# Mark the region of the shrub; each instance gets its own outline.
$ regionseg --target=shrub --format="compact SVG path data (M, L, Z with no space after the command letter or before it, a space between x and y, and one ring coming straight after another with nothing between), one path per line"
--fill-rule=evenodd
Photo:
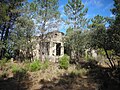
M0 65L6 65L4 64L8 61L7 60L6 58L2 58L2 60L0 60Z
M69 65L69 60L70 60L69 56L65 54L65 55L60 58L59 63L61 69L67 69Z
M14 64L12 66L12 71L15 78L16 79L19 81L25 79L27 75L27 71L22 67L18 66L20 65Z
M2 60L0 60L0 69L3 69L6 63L7 63L7 59L6 58L2 58Z
M26 70L23 68L15 64L13 64L12 67L12 71L14 74L19 73L26 73Z
M45 62L40 62L42 61L35 59L37 60L35 60L32 62L25 62L25 69L32 72L37 71L41 69L43 70L47 69L50 63L48 60L43 61Z
M32 63L28 63L26 66L27 69L33 72L36 71L40 70L42 66L41 62L38 60L34 61Z
M86 57L85 55L85 60L87 61L91 61L95 60L91 55L87 55Z

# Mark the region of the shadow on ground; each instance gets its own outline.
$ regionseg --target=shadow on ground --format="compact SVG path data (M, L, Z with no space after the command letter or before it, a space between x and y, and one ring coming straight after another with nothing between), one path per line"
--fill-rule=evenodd
M80 63L81 67L81 68L85 68L89 69L89 71L86 76L82 76L82 77L78 75L73 75L75 74L71 73L67 75L66 74L62 76L59 77L59 79L54 78L52 81L48 81L42 80L40 81L40 85L42 85L42 87L38 90L119 90L120 88L120 69L112 70L109 68L105 68L98 66L96 62L82 62Z
M62 75L57 78L53 78L52 80L48 81L47 81L43 79L39 81L40 88L34 90L119 90L120 88L120 69L118 68L114 70L109 69L111 68L106 68L98 66L96 62L80 62L80 63L77 68L86 68L88 70L87 74L83 75L82 75L71 73L68 74L68 73ZM34 83L30 81L29 76L28 74L18 73L16 73L13 77L9 78L0 78L0 90L33 90L35 89L31 89L32 83ZM78 67L80 66L81 66L82 67Z
M0 78L0 90L27 90L28 89L30 85L30 81L28 77L30 75L21 73L17 73L12 77L8 77L10 78L4 77Z
M70 75L67 75L61 76L59 80L55 79L52 81L46 81L42 80L41 79L40 84L44 85L39 89L42 90L95 90L95 85L96 87L95 83L91 82L92 80L89 79L89 80L86 78L82 78L78 76L74 75L74 77L71 73Z
M94 63L90 65L89 64L90 69L88 74L88 78L93 78L93 79L98 86L98 90L119 90L120 88L120 68L116 67L116 69L111 69L108 67L102 67L97 65L97 62L96 64Z

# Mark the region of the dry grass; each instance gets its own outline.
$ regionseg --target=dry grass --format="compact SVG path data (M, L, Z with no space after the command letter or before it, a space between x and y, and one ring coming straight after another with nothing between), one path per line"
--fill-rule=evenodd
M96 84L96 80L99 82L99 79L97 78L101 77L100 75L104 76L101 74L102 68L100 69L96 69L97 67L93 68L95 69L93 70L82 68L77 69L75 68L79 68L74 65L69 65L68 69L60 69L58 63L49 63L49 64L48 68L44 69L40 69L40 70L34 72L28 71L27 72L24 79L19 79L13 75L12 68L14 66L21 68L26 68L26 63L14 63L8 62L10 63L6 63L4 69L3 67L1 71L0 69L0 76L3 76L0 79L0 90L16 90L13 88L17 87L21 89L21 90L67 90L95 90L99 87L99 83L97 83ZM95 80L93 76L96 76L97 80L96 78ZM21 78L20 75L19 78ZM100 79L101 81L101 78ZM5 86L6 85L8 86ZM22 86L22 89L21 88Z
M78 71L77 70L75 65L71 65L67 68L69 69L64 70L66 69L61 69L59 68L59 64L55 63L51 63L53 62L49 63L49 65L47 69L42 69L38 71L33 72L29 71L27 71L27 73L29 76L28 75L30 87L28 87L28 90L33 90L42 88L43 86L43 85L39 83L42 81L47 81L51 82L51 81L55 80L56 83L60 81L58 80L60 80L62 76L68 75L72 73L76 75L76 74L80 74L83 75L81 74L85 75L82 73L86 73L86 71L82 69ZM22 68L22 69L26 69L26 64L28 63L20 63L16 62L14 63L8 62L10 63L6 63L5 68L4 66L3 70L4 71L0 70L0 76L2 76L1 78L4 80L6 78L6 80L10 78L14 78L13 68L14 69L16 70L17 68L18 70ZM27 81L21 81L21 83L23 82L24 84L29 82ZM5 73L6 76L5 78L3 77Z

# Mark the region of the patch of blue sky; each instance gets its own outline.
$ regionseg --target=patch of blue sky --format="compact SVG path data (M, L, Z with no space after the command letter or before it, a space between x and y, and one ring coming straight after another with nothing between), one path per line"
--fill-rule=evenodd
M110 17L112 13L111 13L110 9L114 8L113 7L113 2L114 4L113 0L82 0L84 5L86 5L84 6L88 8L87 18L92 18L97 15L100 14L98 15Z
M28 2L32 2L34 0L28 0Z
M111 13L110 9L114 8L113 7L114 1L112 0L82 0L82 2L85 6L85 8L88 8L88 13L87 11L86 18L88 18L89 19L95 17L93 16L100 15L106 17L113 17L115 16ZM61 14L61 16L60 17L64 19L66 19L67 18L64 13L64 6L67 4L68 0L59 0L59 10ZM69 26L67 26L62 22L59 30L65 33L65 32L68 27ZM31 2L34 0L29 0L27 1Z

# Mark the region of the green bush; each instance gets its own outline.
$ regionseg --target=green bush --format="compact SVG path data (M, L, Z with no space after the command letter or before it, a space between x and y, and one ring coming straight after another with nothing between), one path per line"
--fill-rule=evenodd
M90 55L86 55L85 58L86 61L91 61L96 60Z
M28 63L26 66L26 67L28 70L33 72L36 71L40 70L42 66L41 62L38 60L34 61L32 63Z
M43 70L47 69L50 63L48 60L43 61L45 62L41 62L41 61L36 59L35 61L31 62L25 62L25 68L27 71L31 71L32 72L40 70L40 69Z
M65 55L60 58L59 63L61 69L67 69L69 65L69 60L70 60L69 56L65 54Z
M20 67L19 65L15 64L13 64L12 67L12 71L15 79L20 80L22 80L26 78L27 74L27 71L23 68L25 67Z
M7 60L6 58L2 58L2 60L0 60L0 65L6 65L4 64L8 61Z
M3 69L4 68L6 63L7 63L7 59L6 58L2 58L2 60L0 60L0 69Z
M14 64L12 66L12 71L14 74L19 73L26 73L26 70L18 65Z

